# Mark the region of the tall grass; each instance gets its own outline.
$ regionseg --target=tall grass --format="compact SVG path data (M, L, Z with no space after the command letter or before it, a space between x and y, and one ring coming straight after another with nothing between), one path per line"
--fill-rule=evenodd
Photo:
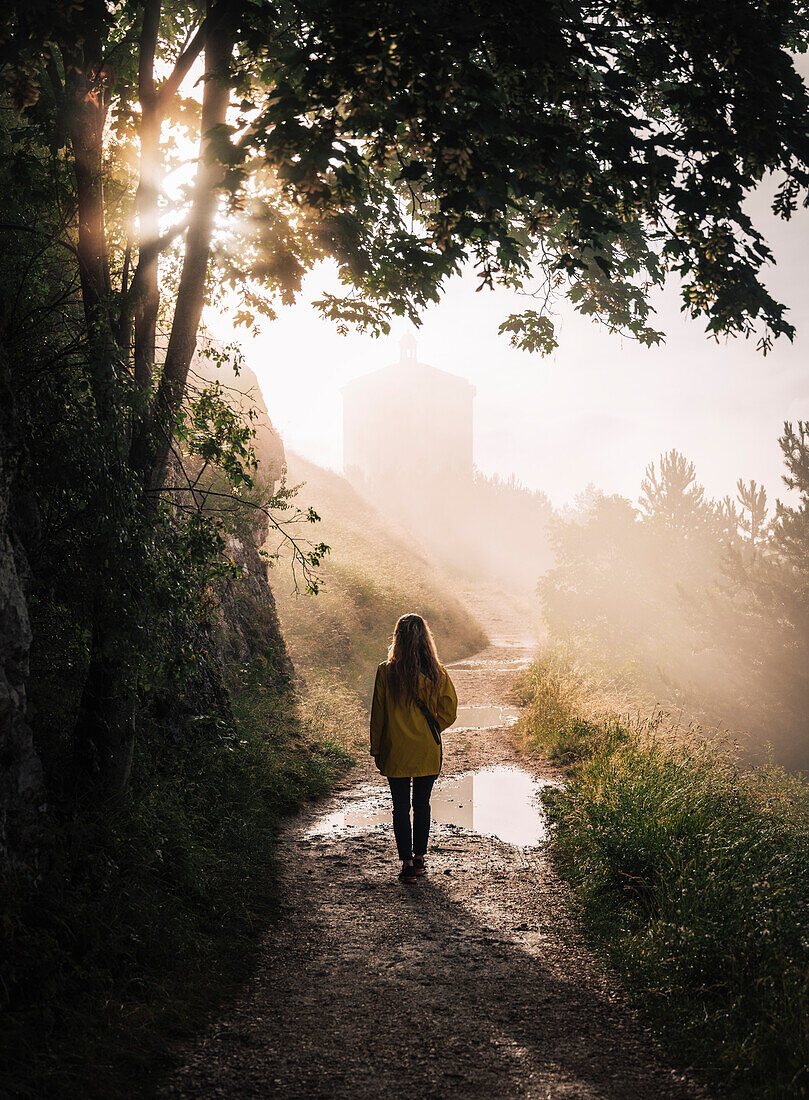
M528 704L520 733L525 744L569 764L567 787L548 793L547 805L556 827L553 853L559 867L576 887L589 935L621 973L674 1052L722 1087L722 1095L785 1097L809 1094L809 786L801 779L774 768L741 770L725 746L701 737L698 730L680 730L662 714L644 722L610 710L618 697L556 656L541 659L525 677L519 691Z
M221 728L214 718L199 718L173 753L166 751L166 738L142 731L133 787L121 802L98 809L54 811L58 856L34 902L23 902L9 882L3 899L0 944L3 960L0 1096L97 1100L149 1093L167 1063L170 1040L189 1033L246 973L275 905L273 850L280 819L309 798L326 791L350 762L346 740L358 713L346 700L272 693L258 686L244 686L234 695L235 731Z

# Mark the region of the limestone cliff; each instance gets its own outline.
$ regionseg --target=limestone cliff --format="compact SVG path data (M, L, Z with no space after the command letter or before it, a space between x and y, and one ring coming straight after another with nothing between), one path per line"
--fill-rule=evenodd
M227 536L226 554L238 569L238 576L225 578L217 586L217 606L213 616L213 633L223 665L229 675L250 671L254 675L258 674L268 686L282 686L292 676L292 665L281 633L274 597L268 581L267 564L259 552L267 538L269 522L263 513L255 511L252 522L241 525L238 533ZM256 434L253 443L258 461L258 480L273 488L281 478L286 463L282 439L272 424L255 372L245 365L236 373L229 364L198 356L193 364L193 375L199 385L216 380L221 384L232 407L246 417L252 407L258 416L251 422Z

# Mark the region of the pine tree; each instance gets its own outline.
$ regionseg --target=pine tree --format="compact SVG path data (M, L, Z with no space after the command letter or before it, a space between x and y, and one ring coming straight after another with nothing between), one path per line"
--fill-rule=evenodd
M687 535L704 526L711 513L710 505L706 502L704 488L697 482L694 464L675 449L660 455L658 471L653 461L647 466L642 484L639 502L642 510L649 519L660 522L664 526Z
M796 577L801 577L805 589L809 588L809 421L797 421L797 430L789 421L784 426L784 434L779 441L788 471L783 480L788 489L798 494L798 506L789 506L778 500L776 507L776 516L773 527L774 545L783 558L795 571Z
M717 525L724 538L733 546L739 538L740 529L744 530L744 514L740 511L736 501L726 494L715 506L714 514Z
M766 489L762 486L758 486L756 481L752 480L746 483L740 478L737 482L737 498L742 510L738 525L741 531L748 536L747 540L752 549L756 549L763 541L766 535L768 506Z

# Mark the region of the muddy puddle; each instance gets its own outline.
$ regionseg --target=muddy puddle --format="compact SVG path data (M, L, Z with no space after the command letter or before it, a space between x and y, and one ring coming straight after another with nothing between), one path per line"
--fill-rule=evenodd
M468 729L473 730L508 727L515 724L519 717L519 711L516 707L502 706L459 706L456 720L451 728L455 731Z
M450 672L455 670L464 671L484 672L490 670L500 672L508 671L519 672L529 667L534 659L532 653L522 656L518 652L511 656L495 662L488 658L468 658L457 661L448 666Z
M432 819L434 823L454 826L498 839L518 847L535 847L543 843L547 835L547 823L538 795L544 785L528 772L513 767L493 766L437 780L431 800ZM390 796L387 790L374 790L320 819L305 835L312 837L327 834L369 831L380 826L391 826Z

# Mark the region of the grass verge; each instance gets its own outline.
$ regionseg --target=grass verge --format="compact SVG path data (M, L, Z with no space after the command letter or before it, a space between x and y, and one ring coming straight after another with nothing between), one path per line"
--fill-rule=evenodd
M348 699L310 693L305 697L246 687L234 696L237 733L220 728L214 719L202 719L171 755L165 753L165 736L141 735L135 782L123 801L101 809L55 814L59 853L34 904L24 904L10 883L0 913L0 946L5 960L0 991L3 1004L1 1094L23 1098L102 1098L149 1095L167 1066L170 1043L190 1034L249 971L259 940L274 909L273 849L280 821L305 800L325 792L351 762L344 734L357 710Z
M544 753L569 767L567 787L548 793L547 807L556 827L552 850L559 869L576 886L589 939L620 973L673 1055L731 1096L788 1097L809 1095L809 785L775 767L741 770L725 747L693 730L677 730L664 713L643 721L620 714L617 691L568 666L562 656L551 654L541 658L527 673L517 691L526 708L519 734L525 746Z

